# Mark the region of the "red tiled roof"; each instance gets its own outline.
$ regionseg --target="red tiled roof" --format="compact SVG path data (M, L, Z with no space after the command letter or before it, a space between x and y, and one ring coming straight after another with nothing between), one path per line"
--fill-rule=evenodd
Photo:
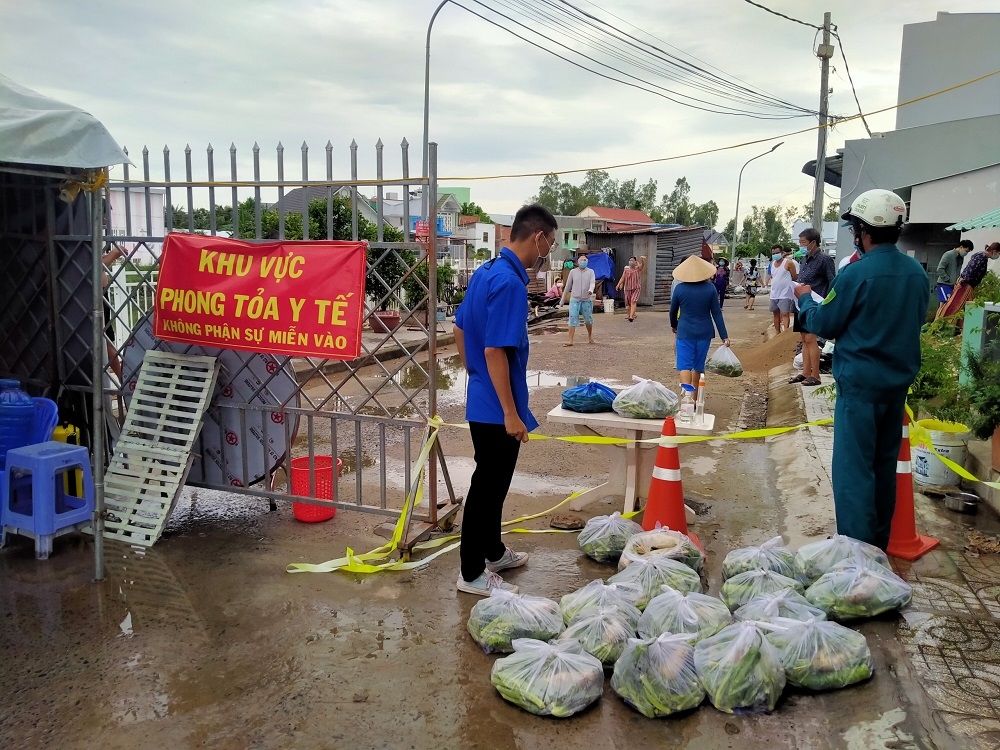
M626 222L636 222L652 224L653 220L643 212L638 210L612 208L597 206L589 206L588 209L592 211L599 217L608 220L612 220Z
M616 222L608 221L606 225L608 231L626 231L642 229L647 229L649 226L642 225L638 225L631 223Z
M464 226L473 225L479 222L479 216L469 216L463 215L459 217L459 222L460 226Z

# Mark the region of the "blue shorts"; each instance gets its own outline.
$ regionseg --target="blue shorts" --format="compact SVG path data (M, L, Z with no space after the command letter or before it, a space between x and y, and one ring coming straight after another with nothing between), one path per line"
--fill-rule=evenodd
M701 340L677 339L676 344L676 367L677 371L691 370L699 372L704 372L711 341L710 339Z
M943 284L937 284L936 286L937 296L940 303L947 303L954 289L954 286Z
M582 315L584 324L589 325L593 325L593 300L589 299L583 300L575 300L571 299L569 307L569 319L568 326L577 328L580 324L580 318Z

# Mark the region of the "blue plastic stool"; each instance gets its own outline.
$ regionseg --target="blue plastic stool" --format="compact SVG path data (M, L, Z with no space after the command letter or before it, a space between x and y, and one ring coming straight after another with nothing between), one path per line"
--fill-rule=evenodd
M91 522L94 509L94 491L89 454L86 448L54 441L8 450L0 510L0 547L5 546L8 533L35 539L36 559L47 559L51 553L53 538L73 531ZM80 470L83 478L82 486L83 498L66 494L62 473Z

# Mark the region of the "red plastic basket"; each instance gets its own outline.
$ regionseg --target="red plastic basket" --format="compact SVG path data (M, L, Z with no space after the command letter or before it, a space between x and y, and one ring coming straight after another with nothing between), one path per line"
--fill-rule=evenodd
M294 458L291 463L291 484L292 494L324 500L335 500L336 483L333 478L333 456L317 456L312 460L308 457ZM320 522L332 519L337 509L324 507L293 501L293 515L296 520L308 523ZM314 470L315 494L310 493L310 468ZM339 478L342 467L342 461L337 459L337 475Z

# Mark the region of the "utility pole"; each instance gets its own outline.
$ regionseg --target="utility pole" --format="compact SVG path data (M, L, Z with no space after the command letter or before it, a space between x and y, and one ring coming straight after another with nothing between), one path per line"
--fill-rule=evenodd
M834 53L834 48L831 43L831 12L825 12L822 33L822 41L817 50L816 55L821 59L821 82L817 156L815 170L815 182L813 208L813 227L822 234L822 222L824 210L825 160L827 142L829 98L829 73L830 61Z

